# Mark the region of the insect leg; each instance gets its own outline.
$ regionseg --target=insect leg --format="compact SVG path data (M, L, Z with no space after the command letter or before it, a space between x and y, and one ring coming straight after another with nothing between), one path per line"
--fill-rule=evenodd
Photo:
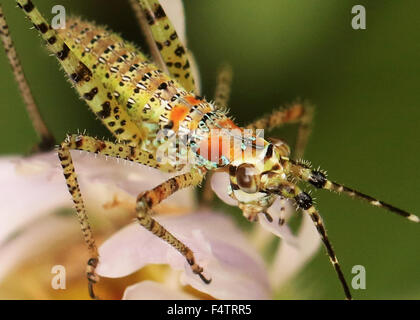
M140 224L155 235L165 241L179 251L184 256L191 267L192 271L196 274L207 284L211 282L211 279L207 279L203 274L203 268L196 263L193 252L184 244L174 236L155 220L151 216L152 208L171 195L180 189L197 185L203 180L203 175L198 169L193 169L192 171L174 177L168 180L149 191L144 192L138 196L136 204L137 218Z
M294 148L295 158L302 158L311 130L311 126L313 117L314 107L306 102L297 101L285 108L275 111L271 114L257 120L246 126L247 129L264 129L271 130L285 124L294 123L298 123L299 125L295 149Z
M310 168L308 164L293 161L292 159L287 161L290 165L289 170L292 174L292 175L300 179L308 182L318 188L336 192L346 194L351 197L361 199L369 202L371 205L382 208L395 213L413 222L420 223L420 218L416 215L395 207L389 204L382 201L376 199L370 196L327 179L326 174L320 170L314 170Z
M214 99L215 105L219 108L227 106L229 101L231 89L231 85L233 76L233 71L231 65L227 64L224 64L219 68L218 72L215 92Z
M285 183L279 186L278 193L287 198L292 198L296 201L297 206L310 216L314 223L317 230L320 235L328 255L340 281L344 291L347 300L351 300L352 298L349 288L344 276L337 258L327 234L325 227L321 218L316 208L314 207L312 199L308 194L300 190L300 188L296 186L291 183Z
M26 106L27 112L37 134L41 138L41 142L36 146L34 151L43 151L52 150L55 144L55 140L52 134L48 129L44 121L41 116L27 81L20 61L12 40L9 30L1 5L0 6L0 38L2 42L10 65L13 71L14 76L19 88L19 90Z
M84 204L70 152L70 150L81 150L120 158L139 163L152 167L158 167L157 161L148 153L128 145L99 140L91 137L80 135L71 135L59 146L58 155L62 166L68 189L73 199L78 218L84 238L90 252L91 257L88 262L87 269L87 275L90 295L94 299L98 299L93 290L93 285L99 281L99 277L95 274L95 269L98 263L98 252L88 219L88 216Z
M170 75L180 82L185 89L189 91L196 91L195 83L192 72L187 50L181 41L172 23L167 16L158 0L137 0L145 18L139 20L143 29L150 28L153 41L149 41L149 45L157 47Z

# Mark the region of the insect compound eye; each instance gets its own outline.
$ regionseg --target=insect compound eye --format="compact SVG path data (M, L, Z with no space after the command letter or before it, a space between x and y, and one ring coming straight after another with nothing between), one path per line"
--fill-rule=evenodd
M238 185L242 191L246 192L247 193L255 193L258 191L258 187L260 182L260 176L258 171L253 164L244 163L239 166L236 171L236 178Z

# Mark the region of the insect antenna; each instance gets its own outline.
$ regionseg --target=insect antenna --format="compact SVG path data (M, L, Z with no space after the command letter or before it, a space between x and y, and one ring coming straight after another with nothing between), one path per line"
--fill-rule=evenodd
M284 157L281 159L289 164L289 172L295 177L308 182L317 188L345 194L353 198L361 199L368 202L372 205L378 207L383 208L416 223L420 223L420 218L416 215L401 209L363 193L327 179L326 173L321 170L314 170L309 166L302 162L297 162Z

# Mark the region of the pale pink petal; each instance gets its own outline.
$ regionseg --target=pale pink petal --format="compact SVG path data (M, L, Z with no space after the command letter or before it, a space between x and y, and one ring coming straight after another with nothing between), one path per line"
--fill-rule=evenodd
M303 215L302 222L297 235L297 246L291 245L285 241L281 242L277 251L271 268L270 277L273 287L277 288L293 277L313 256L318 250L321 243L320 237L311 219L308 215Z
M164 284L146 280L128 287L126 289L124 293L123 300L193 300L198 299L191 295L176 288L171 288Z
M206 269L205 275L212 278L212 283L207 285L202 282L197 275L193 274L184 257L168 244L136 224L130 225L118 232L104 243L100 248L100 263L98 267L98 274L108 277L123 277L149 264L169 264L174 270L181 270L181 283L190 285L198 290L220 299L264 299L269 297L270 289L264 264L258 254L252 250L250 245L230 219L222 215L211 212L202 212L180 217L157 217L157 220L193 250L200 265Z
M0 158L0 192L6 201L0 201L0 217L3 222L0 226L0 244L4 241L11 233L38 217L52 212L62 207L69 207L73 206L56 152L50 152L26 158L20 157L12 157ZM120 200L124 200L134 202L135 197L140 193L156 186L174 175L165 173L158 170L149 168L139 164L134 164L127 161L104 157L84 152L73 151L72 155L84 199L89 211L98 210L106 214L107 210L103 210L103 205L112 201L115 195ZM166 204L193 209L195 201L192 188L181 190L167 200Z
M268 211L272 220L270 222L267 218L263 213L259 213L258 217L260 225L266 230L279 237L285 240L289 245L294 246L298 246L298 242L296 236L292 232L286 222L295 211L295 209L292 204L290 200L278 198L267 211ZM282 223L279 221L285 221Z
M24 260L30 260L41 252L44 252L48 250L56 244L63 240L67 240L72 236L76 236L80 233L80 229L75 223L71 223L71 217L55 216L46 216L35 220L29 225L23 228L13 236L0 245L0 261L3 261L0 265L0 281L17 265Z
M216 194L219 198L227 204L232 206L236 206L238 205L238 201L234 199L229 196L228 191L230 187L230 181L229 176L227 173L221 172L216 172L212 175L211 180L211 185L212 189Z

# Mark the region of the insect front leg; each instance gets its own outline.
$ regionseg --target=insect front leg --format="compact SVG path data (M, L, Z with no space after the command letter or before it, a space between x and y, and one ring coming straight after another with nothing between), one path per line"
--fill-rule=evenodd
M0 6L0 38L3 44L4 49L19 89L21 95L24 101L28 115L37 134L41 140L32 150L32 152L53 150L55 143L55 139L45 123L41 115L26 78L18 55L15 48L1 5Z
M99 281L99 278L95 272L99 257L97 248L88 219L88 216L81 193L70 150L80 150L119 158L143 164L152 167L158 167L159 165L152 155L134 147L119 143L115 143L99 140L88 136L78 135L71 135L59 147L58 154L66 181L68 189L72 197L85 242L87 244L90 254L90 258L87 265L87 276L90 296L94 299L98 299L93 290L93 285Z
M137 198L136 207L138 221L142 226L155 235L165 241L180 252L186 259L194 273L199 275L203 282L207 284L211 283L211 279L207 279L203 274L203 268L197 264L193 253L191 249L179 240L154 219L151 217L152 209L153 207L180 189L197 185L203 180L203 173L197 169L193 169L192 171L174 177L168 180L151 190L140 194Z
M247 125L245 129L254 129L252 130L261 129L272 130L285 124L294 123L299 123L298 134L294 151L294 158L300 158L303 156L305 148L311 132L311 128L313 117L314 107L306 102L297 101L283 109L278 110Z

